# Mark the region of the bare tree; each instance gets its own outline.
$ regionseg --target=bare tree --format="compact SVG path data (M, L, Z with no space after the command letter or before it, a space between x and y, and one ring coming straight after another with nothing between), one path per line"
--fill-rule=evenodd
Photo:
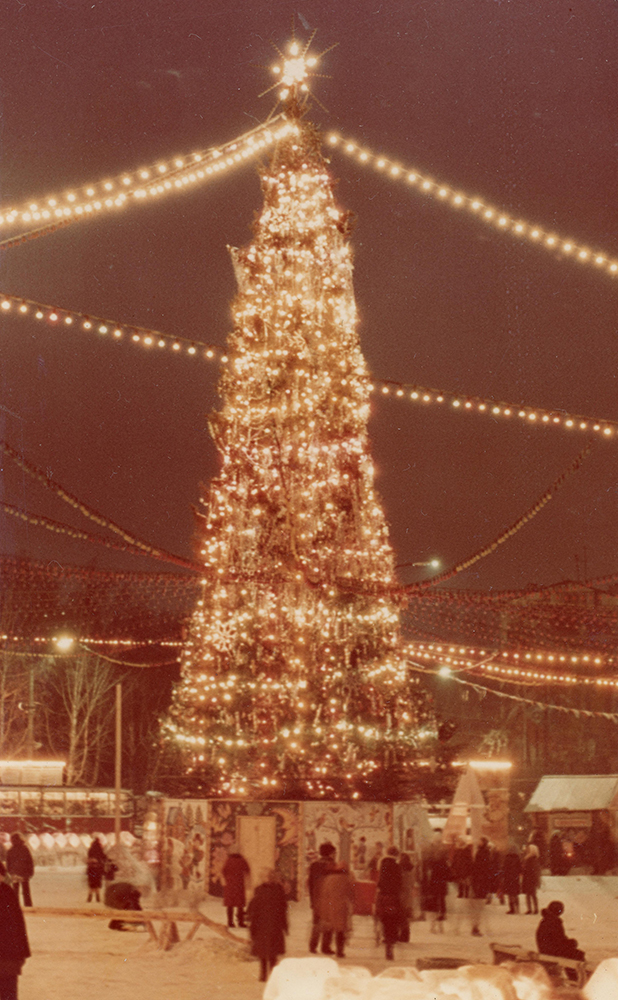
M96 784L105 752L113 743L114 725L113 721L114 709L113 689L117 679L116 671L99 657L86 653L81 653L74 657L67 657L57 661L56 669L48 684L49 693L53 696L47 714L47 728L49 744L54 752L62 752L66 757L66 784Z
M29 664L27 659L17 653L4 650L0 654L0 752L3 758L8 759L15 757L25 748L27 741L27 709L29 682Z

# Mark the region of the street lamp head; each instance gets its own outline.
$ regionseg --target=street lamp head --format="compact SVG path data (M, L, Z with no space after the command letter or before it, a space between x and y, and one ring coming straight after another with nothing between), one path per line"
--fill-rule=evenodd
M53 641L60 652L69 652L73 648L75 641L74 637L68 634L64 634L55 637Z

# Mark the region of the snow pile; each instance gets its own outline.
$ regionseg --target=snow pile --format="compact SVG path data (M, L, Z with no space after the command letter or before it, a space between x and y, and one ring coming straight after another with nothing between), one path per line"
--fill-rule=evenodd
M285 959L274 969L264 990L263 1000L554 1000L564 995L563 991L554 989L546 972L538 965L501 966L485 965L467 965L453 971L436 969L420 971L410 967L390 967L373 978L367 969L356 967L339 967L332 959L312 958ZM585 995L590 1000L617 1000L618 978L612 978L612 992L592 992ZM574 999L582 994L570 990L569 995Z
M583 990L583 994L586 1000L615 1000L618 995L618 958L613 958L602 961L596 969Z

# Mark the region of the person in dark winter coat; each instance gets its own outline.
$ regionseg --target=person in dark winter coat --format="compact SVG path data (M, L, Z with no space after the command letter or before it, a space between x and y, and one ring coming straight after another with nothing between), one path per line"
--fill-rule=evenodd
M223 868L224 888L223 902L227 910L227 927L234 927L234 909L236 909L238 927L245 927L244 916L244 911L246 900L245 880L250 873L250 868L244 857L234 849L229 855Z
M140 891L130 883L121 881L115 882L115 881L108 884L105 890L104 904L112 909L121 910L141 910L140 897ZM116 919L111 919L108 928L121 931L125 929L125 924L122 920Z
M100 902L100 891L102 886L107 858L99 839L95 838L89 848L87 858L87 877L89 890L86 902L90 902L94 896L97 902Z
M271 970L277 962L279 956L285 953L285 935L288 931L287 902L284 890L278 881L274 871L265 872L265 880L257 887L247 910L252 946L252 953L261 961L260 981L265 982Z
M23 906L32 907L32 902L29 883L34 874L34 862L29 849L17 832L11 835L11 847L7 853L6 864L15 892L19 899L19 888L21 884L23 896Z
M375 915L382 925L386 959L393 960L393 945L399 940L403 911L401 900L402 875L400 867L396 860L398 853L397 848L391 847L382 861L379 870L375 908Z
M472 844L467 842L461 837L454 852L451 868L452 874L452 880L458 884L458 898L468 898L470 891L470 887L473 863L473 855Z
M503 888L509 902L509 907L508 914L514 914L519 913L519 895L521 891L520 877L521 875L521 863L519 855L515 847L510 846L505 856L502 869L503 879Z
M408 853L401 853L399 864L401 875L400 902L401 906L401 921L399 935L399 941L407 944L410 940L410 923L413 918L416 887L416 873L415 866Z
M542 918L537 928L536 935L537 948L540 954L550 955L574 959L583 961L585 957L584 953L577 947L577 940L566 937L561 915L564 911L564 904L559 901L554 901L541 911Z
M527 914L538 914L538 907L537 892L541 883L541 865L539 847L533 843L529 843L526 850L522 865L522 891L526 897Z
M570 868L570 863L565 853L562 838L558 832L554 832L550 840L549 849L549 864L551 875L567 875Z
M469 905L472 927L472 933L475 937L481 935L480 925L482 910L488 895L492 891L493 879L493 868L491 851L487 839L482 836L474 854L471 878L471 894L469 898Z
M424 867L424 910L432 914L432 923L431 928L432 932L443 931L443 922L446 918L446 899L448 891L448 883L452 876L449 865L446 850L440 846L433 849L426 859Z
M327 842L320 845L319 852L319 858L310 865L308 876L308 887L313 919L309 945L309 950L312 954L316 953L320 942L320 938L324 933L321 929L320 925L318 907L319 890L321 882L326 873L330 870L335 859L336 849L332 843ZM322 940L322 951L327 946L327 942Z
M0 1000L17 1000L18 978L25 960L31 956L23 914L15 894L6 882L7 870L5 865L0 861Z

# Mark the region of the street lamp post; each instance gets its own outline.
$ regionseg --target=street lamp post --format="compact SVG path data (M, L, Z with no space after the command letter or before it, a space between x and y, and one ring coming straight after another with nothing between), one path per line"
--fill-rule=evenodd
M116 694L116 698L115 703L116 707L115 718L116 722L115 731L115 839L116 846L120 843L121 820L121 771L122 749L122 686L119 681L115 686Z

